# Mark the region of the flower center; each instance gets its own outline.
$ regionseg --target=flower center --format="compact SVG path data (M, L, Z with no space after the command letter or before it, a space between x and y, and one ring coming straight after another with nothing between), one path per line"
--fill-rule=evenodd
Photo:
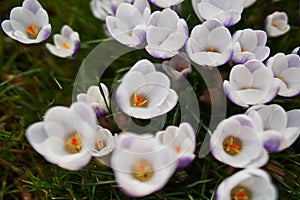
M66 139L65 144L65 149L68 153L73 154L79 153L81 151L82 147L81 141L79 137L79 134L77 132L73 132L69 134Z
M132 167L132 174L133 178L134 178L142 182L145 182L149 180L153 177L154 173L152 165L149 161L143 160L142 161L136 162Z
M65 42L62 42L62 45L64 49L70 49L71 48L69 44Z
M219 52L217 50L211 47L207 49L207 52Z
M251 191L247 188L241 186L237 186L233 188L230 193L231 199L232 200L251 200L251 195L252 197Z
M278 28L278 25L276 23L272 23L272 26L276 28Z
M39 32L39 29L32 23L31 25L26 28L26 32L29 38L32 39L36 39Z
M184 70L184 66L179 66L177 69L177 71L182 72Z
M241 48L241 52L245 52L247 50L245 48Z
M135 107L147 107L148 105L148 101L146 97L142 95L139 95L135 93L131 96L130 101L132 106Z
M99 151L103 149L106 145L105 144L102 140L99 140L97 143L97 147Z
M181 149L180 146L176 146L175 148L175 152L178 153L179 153Z
M242 146L242 142L239 138L231 136L229 136L225 138L222 144L223 145L223 149L224 149L226 153L232 156L234 156L240 153Z

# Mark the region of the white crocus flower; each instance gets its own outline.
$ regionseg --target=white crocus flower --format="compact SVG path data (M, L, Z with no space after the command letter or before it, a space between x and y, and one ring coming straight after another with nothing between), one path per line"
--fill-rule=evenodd
M98 119L103 117L107 115L109 110L107 106L110 106L110 102L109 93L108 89L106 85L102 83L100 83L100 87L102 88L103 94L102 96L99 86L90 86L88 89L86 95L85 93L81 93L77 95L77 100L80 102L84 102L91 105L93 108L95 112Z
M232 46L232 38L230 33L228 29L221 24L218 20L211 19L211 20L206 21L202 24L194 27L188 40L186 45L186 49L187 53L191 60L198 64L202 66L213 67L219 66L224 64L231 59L233 51Z
M116 11L116 16L106 16L106 24L109 32L112 36L115 39L119 42L130 47L136 47L144 44L146 37L147 23L151 13L150 7L148 1L142 0L135 0L133 5L129 3L124 3L120 4Z
M111 161L111 168L113 169L116 181L121 190L129 196L136 197L143 197L161 189L165 185L176 170L176 164L174 155L169 148L167 148L154 139L152 134L137 135L132 133L120 133L117 146L112 154Z
M233 25L240 21L242 12L244 7L244 0L192 0L192 2L193 8L198 17L201 21L212 19L216 19L220 21L223 25L228 27Z
M106 17L110 15L114 16L118 7L121 3L132 3L133 0L92 0L90 3L90 7L94 16L99 19L101 20L105 20Z
M268 152L278 152L284 150L290 146L296 141L299 136L300 132L300 126L299 122L300 116L300 110L298 109L292 110L287 112L280 106L276 104L270 105L259 105L250 107L246 112L246 113L254 122L257 133L263 144L263 145Z
M195 152L196 144L195 131L189 123L181 123L179 127L173 126L168 126L165 131L161 131L156 133L155 137L161 144L165 145L172 150L177 158L177 166L178 168L182 168L186 167L192 162L195 157L194 150Z
M162 63L162 67L167 74L168 75L171 77L177 79L175 80L179 80L184 77L185 78L187 78L191 72L192 70L190 62L188 56L184 53L180 53L176 55L169 60Z
M7 35L13 39L25 44L39 43L45 40L50 36L51 30L51 25L49 24L49 20L47 12L45 11L37 0L24 0L22 6L23 7L16 7L11 10L10 15L10 20L4 20L1 25L3 30Z
M265 29L269 37L277 37L283 35L289 31L290 27L290 26L288 23L288 17L286 13L285 12L281 12L275 11L275 12L267 16L265 20Z
M177 5L184 1L185 0L149 0L150 2L159 7L164 8L169 8L169 7Z
M234 33L233 37L233 41L234 47L233 45L234 53L232 59L235 63L244 63L249 60L254 59L255 59L263 61L269 56L270 52L270 48L266 46L265 47L267 40L267 35L265 32L260 30L244 29L245 30L240 30Z
M274 78L271 69L267 68L261 61L252 59L243 64L239 64L234 66L230 72L229 81L225 80L223 86L226 96L233 102L238 105L244 107L249 107L249 105L253 105L266 103L272 100L276 96L279 89L279 81Z
M136 118L145 119L149 119L158 116L162 115L168 112L177 104L178 98L177 94L174 90L170 89L170 81L168 77L164 74L160 72L156 71L155 66L148 60L144 59L139 61L133 66L129 72L127 72L123 78L121 83L116 90L115 95L115 99L117 103L123 112L132 117Z
M179 53L179 49L183 47L188 37L188 27L186 21L178 16L176 12L169 8L167 8L162 11L156 11L152 13L149 19L148 24L147 34L146 35L147 45L145 48L148 53L154 57L164 59L172 57L178 53Z
M44 120L45 121L36 123L28 127L26 131L26 138L35 150L43 156L46 160L63 168L70 170L77 170L83 168L89 162L92 157L91 152L94 147L96 136L96 116L92 108L86 104L77 102L72 104L70 108L59 106L51 108L45 113Z
M257 134L252 120L248 116L239 114L241 115L235 115L229 118L224 120L218 125L216 129L213 133L210 140L210 145L212 154L216 159L233 167L240 168L255 168L260 167L266 164L269 158L269 156L267 152L264 148Z
M244 4L244 8L245 8L249 7L257 1L255 0L245 0Z
M267 63L267 67L269 67L273 72L275 78L279 80L280 84L280 90L278 91L278 95L286 97L290 97L298 95L300 92L300 79L299 81L300 73L300 59L299 55L295 54L292 54L286 55L282 53L278 53L272 57L268 59Z
M54 55L63 58L70 57L74 57L78 50L80 45L80 41L78 32L73 31L73 29L67 25L64 25L61 30L61 34L55 34L54 37L54 45L47 43L46 44L46 48Z
M216 200L252 200L250 199L257 200L262 199L269 200L277 200L278 196L277 190L271 180L270 176L264 171L260 169L245 169L240 171L225 179L218 187L216 193Z

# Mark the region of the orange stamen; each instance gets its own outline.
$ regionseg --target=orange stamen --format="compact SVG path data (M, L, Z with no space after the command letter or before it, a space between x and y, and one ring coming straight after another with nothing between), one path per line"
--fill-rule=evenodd
M181 149L180 146L176 146L175 148L175 152L178 153L179 153Z
M241 48L241 52L245 52L247 50L245 48Z
M100 149L100 150L104 148L104 144L103 141L99 140L97 144L99 149Z
M26 31L29 37L33 39L37 38L38 32L39 34L39 29L32 23L31 25L26 28Z
M71 144L75 146L79 143L78 142L77 138L72 138L71 140Z
M276 28L278 28L278 25L276 23L272 23L272 26Z
M180 72L184 70L184 67L182 66L180 66L176 69Z
M63 48L68 49L70 49L71 48L69 44L65 42L62 42L62 44Z
M209 47L208 52L217 52L213 49L215 48L210 48Z

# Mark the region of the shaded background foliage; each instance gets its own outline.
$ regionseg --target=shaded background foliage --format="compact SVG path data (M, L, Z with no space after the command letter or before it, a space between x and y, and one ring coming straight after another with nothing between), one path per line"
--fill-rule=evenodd
M24 45L12 40L0 30L0 171L0 199L132 199L125 196L117 187L111 170L107 167L101 165L94 159L85 169L75 172L67 171L46 162L44 158L34 151L24 137L25 130L28 125L43 119L43 115L48 108L57 105L69 106L72 101L72 91L74 79L82 61L95 46L103 39L107 38L103 27L104 23L93 17L89 5L89 1L62 0L40 0L40 2L49 15L52 31L51 37L41 44L31 45ZM215 190L218 184L225 178L238 170L217 161L209 155L202 159L197 159L187 168L177 172L163 189L143 199L213 199ZM299 2L295 0L284 0L277 2L273 2L266 0L258 0L255 4L244 10L241 22L230 28L231 32L244 28L263 29L263 21L266 16L277 10L287 12L291 29L288 33L277 38L269 39L267 44L271 49L271 56L279 52L289 53L296 47L300 45L300 21ZM299 139L292 147L280 153L272 154L269 162L264 168L271 174L280 194L280 199L300 200L300 160ZM82 43L77 56L71 60L57 58L49 53L45 47L46 42L52 43L53 34L58 33L64 24L68 24L75 30L79 32ZM101 80L112 88L123 74L139 59L146 58L158 63L163 61L151 58L144 50L138 50L127 54L116 60L105 73ZM201 142L207 132L206 127L210 114L208 93L200 75L194 70L189 80L199 98L201 113L200 127L197 131L197 154L201 146ZM190 30L196 25L200 23L192 9L190 1L186 0L182 4L182 12L180 16L188 22ZM22 4L22 0L0 0L0 22L8 18L11 9ZM284 98L278 97L271 102L281 104L286 110L300 108L300 98ZM228 116L246 111L228 102ZM230 68L229 64L220 67L223 77L227 77ZM170 114L180 117L175 108Z

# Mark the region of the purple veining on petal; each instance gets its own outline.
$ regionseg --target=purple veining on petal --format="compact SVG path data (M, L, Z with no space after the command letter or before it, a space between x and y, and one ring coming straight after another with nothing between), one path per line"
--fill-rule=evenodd
M80 46L80 41L76 41L75 43L75 47L73 52L72 57L74 57L78 51Z
M228 27L232 26L236 23L233 17L230 17L230 19L224 22L224 26L227 27Z
M51 32L51 28L47 28L44 33L43 36L43 40L45 40L50 36Z
M112 11L115 16L116 14L117 7L112 5L111 8Z
M194 159L191 157L183 157L179 159L177 164L177 168L184 168L188 166Z
M97 119L100 119L106 116L107 116L108 112L104 109L100 109L99 107L95 106L93 108L96 114Z
M280 141L277 139L270 139L266 141L265 141L263 145L263 146L267 151L271 153L274 152L278 152L280 144Z

